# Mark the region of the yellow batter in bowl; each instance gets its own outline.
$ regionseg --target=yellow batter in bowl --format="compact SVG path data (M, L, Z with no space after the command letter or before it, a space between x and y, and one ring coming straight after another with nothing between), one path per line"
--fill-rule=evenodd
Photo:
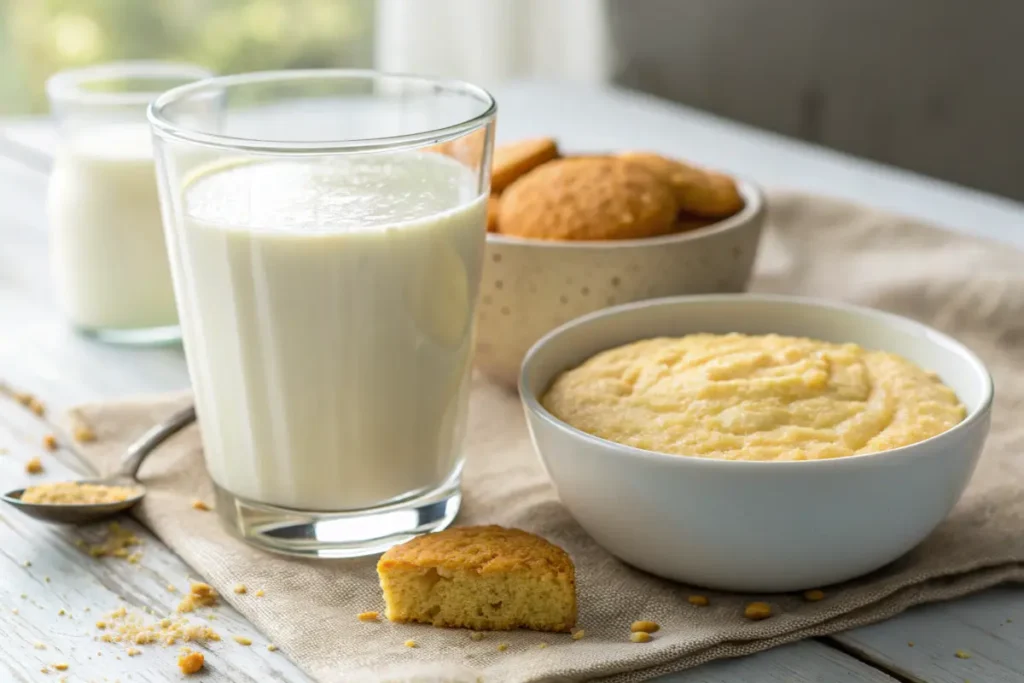
M934 374L895 354L860 347L778 335L696 334L678 338L654 338L604 351L557 377L541 402L557 418L589 434L637 448L664 453L730 460L782 461L824 459L884 451L916 443L946 431L962 421L967 413L954 392Z

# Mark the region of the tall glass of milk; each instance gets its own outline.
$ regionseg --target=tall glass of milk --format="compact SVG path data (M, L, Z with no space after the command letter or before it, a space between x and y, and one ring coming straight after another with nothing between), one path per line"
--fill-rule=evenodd
M158 343L177 339L180 335L159 205L150 132L146 117L147 105L164 90L210 76L209 72L197 66L159 62L121 62L62 72L48 80L47 91L60 136L48 193L51 263L57 299L66 317L80 330L108 341L132 344Z
M496 104L488 92L466 83L344 69L253 73L217 78L177 88L160 96L150 107L164 219L179 315L208 469L216 488L216 508L230 529L257 546L290 554L320 557L350 557L377 553L414 535L445 528L458 511L477 302L486 227L486 212Z

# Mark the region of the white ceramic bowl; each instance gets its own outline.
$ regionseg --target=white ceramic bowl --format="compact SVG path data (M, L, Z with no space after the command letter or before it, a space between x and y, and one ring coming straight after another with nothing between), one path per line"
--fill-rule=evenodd
M840 582L880 568L918 545L946 516L959 498L973 471L988 432L993 386L988 370L972 352L953 339L914 321L874 310L808 299L754 295L713 295L663 299L620 306L583 317L551 332L532 348L523 363L520 388L533 441L566 507L597 542L624 561L662 577L711 588L749 592L794 591ZM937 373L967 407L967 418L949 431L914 445L883 452L821 461L768 462L726 461L654 453L621 445L581 432L552 416L538 401L557 375L605 349L659 335L678 336L699 332L775 333L858 344L899 354Z
M760 190L751 182L739 181L739 188L746 205L740 213L707 227L684 233L645 239L581 242L532 240L488 233L480 297L475 365L486 374L512 388L516 384L522 359L531 346L547 332L577 317L616 304L673 295L744 291L751 273L764 219L764 203Z

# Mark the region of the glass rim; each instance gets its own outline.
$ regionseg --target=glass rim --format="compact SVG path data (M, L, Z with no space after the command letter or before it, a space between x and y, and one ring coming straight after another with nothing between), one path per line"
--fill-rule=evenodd
M439 78L414 74L380 71L372 69L349 69L313 68L315 69L272 70L213 77L176 87L164 92L149 105L147 115L154 134L165 140L173 139L217 148L272 153L294 153L370 152L442 142L482 127L495 118L497 111L496 99L484 88L462 80ZM163 114L166 107L210 88L228 88L246 84L309 80L314 79L360 79L368 81L387 79L428 85L454 92L461 92L477 98L485 107L484 111L460 122L437 128L398 135L366 138L310 140L268 140L225 135L200 131L173 123Z
M179 79L194 82L208 79L214 76L213 72L199 65L186 62L158 60L130 60L103 63L85 67L62 70L47 79L45 88L48 96L54 102L75 102L85 104L108 105L148 105L162 94L167 88L152 90L132 90L120 92L92 91L85 89L86 84L125 79L133 79L141 81L148 79L161 80Z

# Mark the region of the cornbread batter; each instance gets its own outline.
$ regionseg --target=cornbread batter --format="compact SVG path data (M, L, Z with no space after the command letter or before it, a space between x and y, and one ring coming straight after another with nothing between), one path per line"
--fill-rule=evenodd
M952 428L965 417L965 409L952 390L931 373L892 353L864 349L854 344L834 344L809 339L770 335L764 336L695 334L679 338L659 338L641 341L605 351L557 378L541 403L558 418L587 433L633 447L664 453L720 459L772 461L826 459L889 450L922 441Z

